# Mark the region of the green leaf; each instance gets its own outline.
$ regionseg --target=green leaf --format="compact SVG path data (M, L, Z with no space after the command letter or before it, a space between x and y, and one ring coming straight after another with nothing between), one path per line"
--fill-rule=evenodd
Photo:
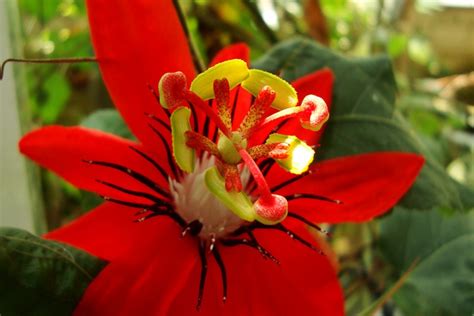
M10 228L0 228L0 312L1 316L30 315L71 315L74 309L82 296L84 291L92 280L106 266L105 262L82 251L61 243L43 239L20 229Z
M20 0L19 5L22 10L29 14L34 15L41 20L49 20L58 14L58 7L62 0L51 0L42 2L35 0Z
M63 75L58 73L54 73L46 79L43 87L44 91L43 100L39 100L41 105L39 110L40 116L44 123L50 124L56 121L58 117L61 113L65 106L70 96L71 91L68 83L66 79Z
M458 183L449 176L424 145L410 126L394 107L396 96L396 85L389 59L385 57L379 57L360 59L347 59L311 41L303 39L295 39L278 45L252 66L275 73L280 73L286 80L291 81L324 67L329 67L334 71L336 79L333 94L333 102L331 113L318 155L321 160L370 152L389 151L413 152L422 154L427 161L416 182L401 202L404 207L415 209L430 209L436 206L446 209L466 210L474 208L474 191Z
M81 125L85 127L96 129L106 132L128 139L134 139L134 137L127 126L119 113L114 109L103 109L96 111L90 115L81 122Z
M435 209L430 211L412 212L400 208L395 210L391 215L383 219L381 225L380 248L384 257L395 267L395 272L399 275L418 257L419 263L407 279L404 286L394 296L395 301L405 315L471 315L474 304L474 238L474 213L456 214L449 216L443 215Z
M393 57L397 57L401 55L405 49L407 45L408 41L408 37L406 34L400 33L395 33L397 34L392 34L388 42L387 46L388 53Z

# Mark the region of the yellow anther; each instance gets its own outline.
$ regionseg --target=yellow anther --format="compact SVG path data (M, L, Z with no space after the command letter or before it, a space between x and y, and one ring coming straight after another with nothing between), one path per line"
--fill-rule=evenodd
M256 69L251 69L253 70L249 70L249 75L247 79L243 81L241 87L250 92L252 95L257 96L261 90L265 86L270 86L276 93L276 97L272 104L273 108L280 110L287 108L296 106L298 102L297 94L294 88L287 82L281 78L275 75L265 71Z
M303 141L294 136L274 133L270 135L266 142L267 144L276 143L285 143L289 145L288 152L288 157L284 159L276 159L279 165L288 171L294 174L300 174L307 171L309 166L313 162L315 151Z
M232 191L228 192L225 186L225 180L220 174L216 167L210 167L205 173L205 177L204 177L206 186L211 193L218 198L221 203L222 203L237 216L246 221L251 222L255 220L255 212L254 207L250 199L243 191L239 192Z
M194 149L190 148L186 144L187 139L185 133L191 130L190 122L191 110L186 107L179 107L172 113L170 118L172 133L172 141L173 155L178 166L184 171L189 173L193 171L194 167L194 162L195 156Z
M206 100L214 98L214 92L213 85L215 80L219 80L225 78L228 80L230 89L234 88L249 76L249 71L247 65L243 60L237 59L229 60L217 64L198 75L191 84L190 90L197 94L201 99Z

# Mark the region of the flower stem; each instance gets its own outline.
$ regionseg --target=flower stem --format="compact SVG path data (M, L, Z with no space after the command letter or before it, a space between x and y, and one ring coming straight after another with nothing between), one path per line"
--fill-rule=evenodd
M94 62L98 62L97 58L93 57L75 57L71 58L64 58L42 59L25 59L13 58L9 58L3 61L0 68L0 80L2 80L3 79L4 71L6 64L10 62L19 63L29 63L48 64L71 63Z
M191 37L188 26L187 25L185 16L182 8L178 0L174 0L172 1L179 19L179 21L185 34L189 49L190 49L194 66L197 72L200 73L204 71L206 67L204 62L198 49Z
M301 111L301 107L292 107L277 112L271 115L266 118L265 119L258 128L260 129L268 126L269 125L275 125L284 120L290 118L294 117L300 113Z

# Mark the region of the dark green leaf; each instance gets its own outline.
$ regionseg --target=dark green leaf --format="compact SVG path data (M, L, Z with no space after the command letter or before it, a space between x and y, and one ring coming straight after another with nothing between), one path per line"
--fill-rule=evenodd
M384 256L393 265L398 277L416 258L420 258L418 264L394 298L398 305L402 308L405 315L471 315L474 304L474 234L474 213L456 214L449 216L442 216L437 210L417 212L412 212L397 208L391 215L382 220L381 231L380 248Z
M91 114L86 119L82 121L81 125L85 127L96 129L129 139L134 139L134 137L118 112L114 109L104 109L102 110L98 110Z
M409 125L395 109L396 87L390 61L384 57L357 59L347 59L311 41L303 39L295 39L278 45L266 55L256 62L253 66L275 73L280 73L285 79L292 81L323 67L329 67L334 71L336 78L330 119L318 154L321 160L342 156L379 151L393 151L414 152L422 154L427 161L415 184L401 202L404 207L415 209L428 209L439 206L445 209L453 209L464 210L474 208L474 191L454 181L434 158Z
M0 228L0 315L5 316L30 315L70 315L79 301L85 289L93 279L105 266L105 262L82 251L67 245L52 241L46 240L19 229L11 228Z

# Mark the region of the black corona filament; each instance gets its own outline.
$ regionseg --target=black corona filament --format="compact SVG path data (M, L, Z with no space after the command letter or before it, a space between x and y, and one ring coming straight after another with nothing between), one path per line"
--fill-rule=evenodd
M168 163L175 178L178 178L179 173L176 167L172 153L168 143L164 137L153 125L149 124L148 125L152 130L160 139L162 142L166 152L167 158Z
M127 189L109 182L97 179L96 181L104 185L115 189L121 192L134 196L145 198L153 202L157 205L162 205L166 206L171 207L171 204L168 203L151 194L144 192Z
M232 121L234 120L237 106L238 104L239 95L241 90L241 86L238 86L235 95L231 111L231 115Z
M130 149L134 151L141 156L151 164L155 167L155 168L161 175L164 179L166 181L168 181L168 175L164 168L162 167L154 160L149 156L143 152L136 148L132 146L129 146Z
M170 115L170 114L169 110L162 107L161 106L161 105L158 93L156 91L150 83L147 83L147 86L150 91L152 94L155 100L163 111L167 114L168 118Z
M262 255L265 259L269 259L271 260L278 265L280 265L280 261L275 257L259 243L252 230L249 230L247 233L249 236L251 240L257 249Z
M171 196L168 192L164 191L161 187L152 180L140 173L132 169L126 167L119 164L102 161L88 160L82 160L85 162L92 165L97 165L113 169L119 171L128 175L132 178L143 184L169 200Z
M311 173L312 172L308 171L284 181L279 184L272 187L270 188L271 192L275 192L297 181L301 179Z
M297 199L312 199L324 201L337 204L342 204L342 201L330 198L325 196L312 194L304 193L297 193L299 194L286 195L285 198L289 201Z
M188 233L192 235L193 236L197 236L201 231L203 227L203 224L198 220L194 220L186 224L182 231L182 237L185 237Z
M210 126L210 118L208 114L207 116L206 114L205 119L203 126L202 134L206 136L210 136L209 130ZM208 106L212 108L212 101L209 101L208 104Z
M329 232L323 229L318 225L315 224L309 220L302 216L298 214L292 212L288 212L288 217L291 217L302 222L311 227L328 236L330 236Z
M139 208L147 212L153 209L156 206L153 204L148 204L132 202L122 200L106 196L101 195L102 198L106 201L126 206L135 208ZM140 213L143 213L141 210ZM139 213L135 214L138 215Z
M252 248L257 250L263 258L264 259L269 259L277 264L280 264L279 260L276 258L268 251L263 247L255 240L244 238L239 239L235 238L236 239L224 239L220 241L222 245L229 247L232 247L242 245Z
M290 238L295 240L299 242L310 249L320 254L321 255L325 255L321 250L300 236L293 231L284 226L283 224L279 223L280 224L265 226L267 225L262 225L257 227L257 228L278 230L287 234Z
M145 112L146 113L144 113L146 117L150 118L161 125L170 132L171 132L171 126L167 123L161 119L156 116L156 115Z
M208 267L206 255L206 245L204 240L200 239L198 239L198 247L201 265L201 271L199 285L198 295L196 308L199 312L202 302L202 301L204 290Z
M225 265L220 254L218 246L216 246L213 250L212 252L219 268L221 273L221 277L223 289L223 294L222 298L224 303L226 302L227 298L227 278Z

